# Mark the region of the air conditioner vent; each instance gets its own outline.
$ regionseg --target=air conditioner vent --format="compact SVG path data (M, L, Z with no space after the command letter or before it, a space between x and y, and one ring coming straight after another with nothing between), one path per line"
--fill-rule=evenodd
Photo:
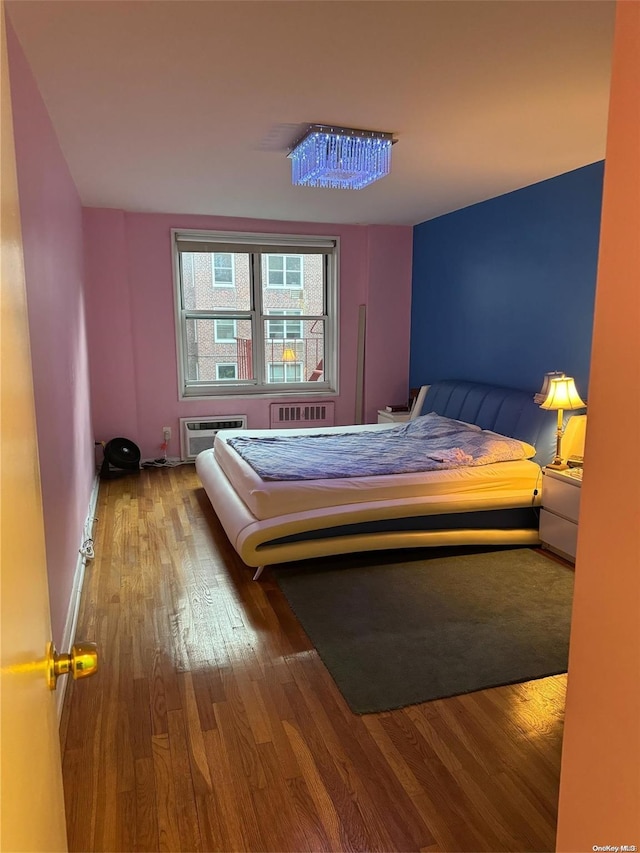
M334 401L320 404L301 403L285 404L270 404L270 424L271 428L330 426L334 425Z
M199 453L212 447L217 431L225 429L247 429L247 415L229 415L220 417L180 418L181 446L181 458L186 461L194 460Z

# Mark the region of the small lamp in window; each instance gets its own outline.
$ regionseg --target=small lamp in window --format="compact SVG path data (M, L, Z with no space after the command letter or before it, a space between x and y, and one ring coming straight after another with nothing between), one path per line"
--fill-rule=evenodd
M572 410L582 408L586 405L579 395L572 377L563 376L556 378L550 378L547 394L540 407L547 410L556 410L558 414L556 438L556 453L554 459L547 467L555 469L566 469L567 465L563 462L561 454L561 445L563 433L563 414L565 410Z
M290 363L297 361L297 357L296 353L291 344L292 343L286 343L283 350L282 357L282 361Z

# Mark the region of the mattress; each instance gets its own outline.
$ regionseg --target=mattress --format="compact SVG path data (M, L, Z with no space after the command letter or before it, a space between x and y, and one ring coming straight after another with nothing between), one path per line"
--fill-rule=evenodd
M264 481L233 449L226 441L233 437L272 436L279 431L269 430L225 430L216 436L214 447L200 455L212 454L240 498L255 518L261 520L326 508L380 501L411 499L426 497L450 497L454 504L465 498L482 497L490 502L493 492L502 499L510 495L525 502L530 495L532 503L537 503L534 490L540 491L540 466L530 460L497 463L484 466L406 474L387 475L324 480ZM295 433L335 432L394 428L392 424L369 424L369 425L299 430ZM291 434L292 430L281 430L282 434Z

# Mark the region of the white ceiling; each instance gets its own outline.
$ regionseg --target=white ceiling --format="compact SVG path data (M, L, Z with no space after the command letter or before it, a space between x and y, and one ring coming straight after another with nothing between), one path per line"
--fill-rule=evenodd
M150 211L342 223L414 224L585 165L604 158L614 9L614 0L284 0L9 0L9 16L31 66L84 205ZM291 187L287 148L309 122L394 132L392 174L360 192Z

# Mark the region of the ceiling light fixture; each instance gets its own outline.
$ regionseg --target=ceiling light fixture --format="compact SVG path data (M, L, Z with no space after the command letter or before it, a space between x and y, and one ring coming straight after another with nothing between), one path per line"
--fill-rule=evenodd
M335 127L326 125L312 124L294 145L288 155L292 162L292 183L299 186L345 189L360 189L387 175L390 170L393 133Z

